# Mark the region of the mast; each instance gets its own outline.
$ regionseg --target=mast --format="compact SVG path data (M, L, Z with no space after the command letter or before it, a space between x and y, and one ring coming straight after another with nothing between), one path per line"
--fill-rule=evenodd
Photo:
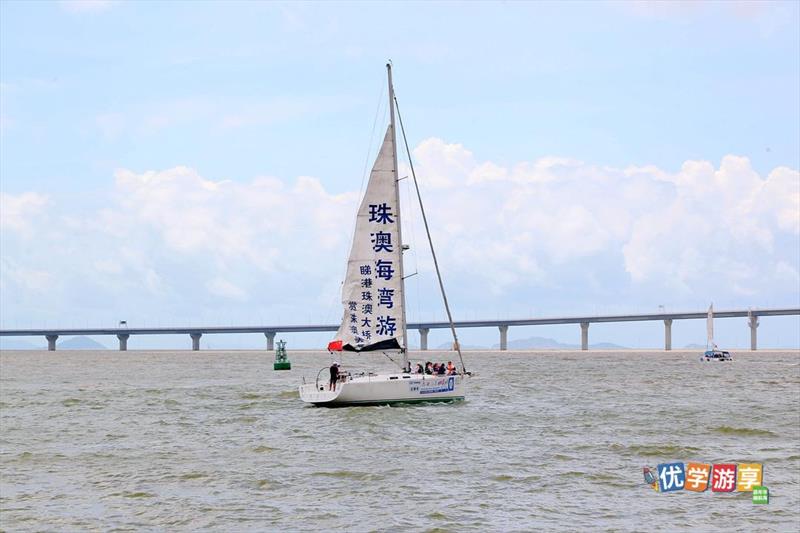
M395 117L395 113L394 104L395 100L392 79L391 63L386 63L388 79L388 88L391 132L393 152L393 172L395 181L394 185L397 225L398 241L400 245L400 260L398 269L400 280L400 289L402 301L402 324L403 342L401 348L403 356L403 369L408 368L408 343L405 302L406 304L403 259L403 247L400 201L399 192L399 176L397 152Z

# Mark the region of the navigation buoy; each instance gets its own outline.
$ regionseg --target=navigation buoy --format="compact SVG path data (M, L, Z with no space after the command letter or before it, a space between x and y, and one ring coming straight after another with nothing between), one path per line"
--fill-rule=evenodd
M288 359L285 348L286 342L282 340L277 341L277 346L275 354L274 370L291 370L291 363Z

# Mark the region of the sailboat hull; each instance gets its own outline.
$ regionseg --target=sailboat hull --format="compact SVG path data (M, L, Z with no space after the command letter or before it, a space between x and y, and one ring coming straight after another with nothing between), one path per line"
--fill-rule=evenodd
M712 361L718 361L723 362L728 361L732 361L732 358L729 352L715 349L713 350L708 350L701 355L700 360L705 362Z
M464 399L464 376L455 375L382 374L353 377L337 385L337 391L329 391L327 383L318 382L301 385L299 389L300 397L304 402L318 406L333 407L364 405L382 405L402 403L443 402L459 401Z

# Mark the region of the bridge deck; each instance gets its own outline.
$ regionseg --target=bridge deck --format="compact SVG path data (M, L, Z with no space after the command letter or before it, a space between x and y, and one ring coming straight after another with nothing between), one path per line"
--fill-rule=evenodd
M52 328L4 329L0 330L0 336L95 335L117 335L121 334L134 335L190 334L259 333L271 333L314 332L337 331L339 325L275 325L241 326L173 327L151 327L147 328L135 327L93 328ZM676 313L660 313L595 316L551 317L516 319L472 320L455 321L456 328L528 326L534 325L579 324L643 321L706 319L707 312L680 312ZM800 308L774 308L766 309L714 311L714 318L753 317L800 315ZM449 323L441 321L411 323L407 325L408 329L430 329L449 328Z

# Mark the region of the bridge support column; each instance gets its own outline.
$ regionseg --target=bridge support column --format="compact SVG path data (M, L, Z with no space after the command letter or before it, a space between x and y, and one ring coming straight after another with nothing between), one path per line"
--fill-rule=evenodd
M587 322L580 323L581 331L581 351L588 351L588 335L589 323Z
M48 351L55 351L56 349L56 342L58 338L58 335L46 335L46 337L48 344Z
M130 334L117 334L117 337L119 341L119 351L127 351L127 342L130 336Z
M190 336L192 340L192 350L195 351L199 351L200 349L200 340L202 336L202 334L198 333L191 333Z
M269 351L273 351L274 349L274 339L276 335L276 332L264 332L264 334L266 338L267 344L267 348L265 348Z
M420 340L420 348L423 352L428 350L428 338L429 328L419 328Z
M748 324L750 328L750 351L757 351L757 328L759 324L758 316L750 313L748 315Z
M504 325L499 326L500 338L500 351L507 351L507 333L509 325Z
M673 319L664 319L665 333L665 341L664 339L665 347L665 351L671 351L671 330Z

